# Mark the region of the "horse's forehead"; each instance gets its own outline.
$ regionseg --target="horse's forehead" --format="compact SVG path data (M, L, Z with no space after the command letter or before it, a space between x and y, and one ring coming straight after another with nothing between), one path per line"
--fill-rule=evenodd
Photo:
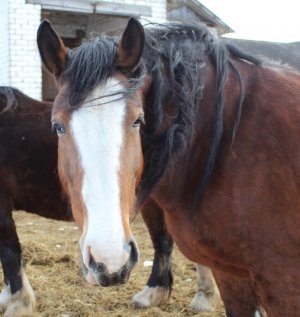
M123 81L119 78L114 76L109 78L104 82L100 83L92 90L87 94L87 96L83 102L83 104L88 104L92 106L94 104L96 105L109 103L120 97L119 94L123 94L124 86ZM96 99L100 97L102 98L98 99ZM95 98L95 100L91 99Z

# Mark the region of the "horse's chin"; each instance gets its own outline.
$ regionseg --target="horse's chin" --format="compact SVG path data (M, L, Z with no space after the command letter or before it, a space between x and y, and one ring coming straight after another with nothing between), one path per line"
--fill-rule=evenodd
M98 285L105 287L124 284L127 282L134 267L138 260L139 255L137 246L135 240L133 240L129 243L130 245L130 255L128 260L125 265L122 266L118 271L110 274L105 264L101 263L96 263L92 257L90 260L90 264L88 269L83 262L82 266L83 275L88 283L93 286Z

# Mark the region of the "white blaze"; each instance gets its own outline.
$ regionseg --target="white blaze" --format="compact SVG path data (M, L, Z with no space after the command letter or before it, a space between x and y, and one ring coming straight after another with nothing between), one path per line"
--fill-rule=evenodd
M98 100L88 101L101 96L105 96L113 92L121 91L122 87L117 80L112 79L107 83L105 87L95 89L92 94L87 97L84 105L73 113L70 122L71 132L73 135L80 157L83 172L82 195L87 211L86 235L81 242L82 253L84 263L88 268L90 251L97 262L105 264L110 272L118 271L126 262L129 254L125 250L125 238L122 222L120 202L119 174L120 160L120 155L123 139L123 125L124 121L126 104L124 99L116 101L121 95L106 97Z

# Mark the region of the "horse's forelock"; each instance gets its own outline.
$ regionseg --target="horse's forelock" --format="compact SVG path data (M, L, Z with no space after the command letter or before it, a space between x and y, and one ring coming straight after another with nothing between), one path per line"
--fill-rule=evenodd
M79 107L88 94L99 85L104 85L108 78L112 76L114 69L114 62L116 50L116 42L114 38L106 37L102 38L96 38L89 42L84 43L79 47L68 52L68 61L64 75L64 77L68 84L68 102L73 109Z

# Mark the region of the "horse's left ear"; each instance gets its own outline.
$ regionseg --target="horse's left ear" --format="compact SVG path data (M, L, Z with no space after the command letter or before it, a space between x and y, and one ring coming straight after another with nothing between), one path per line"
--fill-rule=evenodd
M116 56L116 65L120 68L128 71L132 71L136 67L139 62L143 52L145 39L144 29L140 22L134 18L130 18L126 27L121 37L120 41L118 45Z
M50 72L54 75L57 76L61 75L64 70L67 58L67 50L62 40L52 27L50 23L46 20L43 20L40 25L37 34L37 42L40 54L44 65L47 69Z

